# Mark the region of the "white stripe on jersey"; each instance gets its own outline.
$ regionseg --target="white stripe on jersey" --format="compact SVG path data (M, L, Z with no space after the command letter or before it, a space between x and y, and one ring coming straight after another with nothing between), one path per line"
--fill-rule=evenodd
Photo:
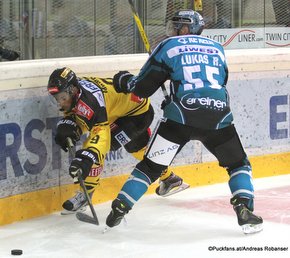
M172 58L181 54L192 53L197 53L209 55L218 55L224 63L225 61L225 57L223 53L218 48L210 46L202 45L180 45L169 49L167 52L168 57L171 58Z

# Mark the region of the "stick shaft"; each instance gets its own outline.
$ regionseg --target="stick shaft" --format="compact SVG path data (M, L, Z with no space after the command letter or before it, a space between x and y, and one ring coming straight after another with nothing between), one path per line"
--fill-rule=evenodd
M143 26L138 14L135 8L132 0L128 0L132 11L135 22L138 28L138 30L145 46L146 50L150 55L151 53L151 49L149 41Z
M128 0L130 6L133 14L134 19L143 42L147 52L149 53L149 56L152 52L150 46L150 44L147 36L141 21L137 12L134 5L132 0ZM170 98L164 84L162 84L161 87L163 93L166 100L169 101L170 101Z
M77 175L78 175L78 179L80 183L81 188L82 188L89 206L93 216L96 223L94 224L99 225L99 222L95 211L90 197L85 186L84 181L82 177L82 174L80 170L78 170ZM69 138L67 138L67 144L69 151L70 155L73 156L74 156L73 145L72 140Z
M89 206L93 216L95 220L97 225L99 225L99 222L95 211L90 197L85 186L84 181L81 175L81 171L78 171L78 178L81 186L83 190L87 200Z

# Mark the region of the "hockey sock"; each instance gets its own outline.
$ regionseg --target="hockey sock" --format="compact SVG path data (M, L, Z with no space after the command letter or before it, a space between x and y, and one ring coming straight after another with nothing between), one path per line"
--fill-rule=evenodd
M147 190L150 184L151 184L151 180L141 171L136 168L135 168L123 186L117 197L118 199L123 200L132 208L132 207L144 194Z
M254 190L252 183L252 174L251 167L249 166L241 166L243 167L236 168L229 172L230 177L229 184L230 189L233 196L238 196L242 198L247 199L249 200L247 205L250 210L253 210L253 206Z

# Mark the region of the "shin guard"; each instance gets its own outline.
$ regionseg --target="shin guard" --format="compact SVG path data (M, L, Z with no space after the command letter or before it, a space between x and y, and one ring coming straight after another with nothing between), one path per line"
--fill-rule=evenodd
M251 166L246 165L241 167L234 169L229 172L230 179L229 182L229 186L233 197L238 197L249 200L248 201L246 205L249 209L253 211L254 187L253 189L252 179L252 175Z
M144 194L147 190L150 184L152 183L148 176L147 176L141 171L135 168L123 186L117 197L118 199L123 200L132 208L132 207Z

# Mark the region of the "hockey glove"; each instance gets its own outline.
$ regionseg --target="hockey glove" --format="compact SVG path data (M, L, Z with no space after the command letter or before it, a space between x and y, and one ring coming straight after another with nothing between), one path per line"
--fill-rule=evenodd
M57 130L55 138L55 142L66 152L68 151L66 138L70 138L72 141L73 145L75 145L77 141L79 141L81 133L81 129L80 128L72 118L68 117L60 120L57 124Z
M129 81L133 76L130 72L126 71L119 71L118 73L114 75L113 80L113 84L116 91L116 92L121 93L129 93L131 92L130 87L128 84Z
M76 152L75 157L72 161L69 168L69 173L70 175L73 179L75 184L79 183L78 174L78 170L79 172L80 170L82 179L85 180L89 174L92 166L94 164L99 164L98 159L96 154L89 150L85 149L81 149Z
M17 59L18 57L19 59L19 53L15 51L6 49L0 46L0 57L1 57L8 60L9 61L13 61Z

